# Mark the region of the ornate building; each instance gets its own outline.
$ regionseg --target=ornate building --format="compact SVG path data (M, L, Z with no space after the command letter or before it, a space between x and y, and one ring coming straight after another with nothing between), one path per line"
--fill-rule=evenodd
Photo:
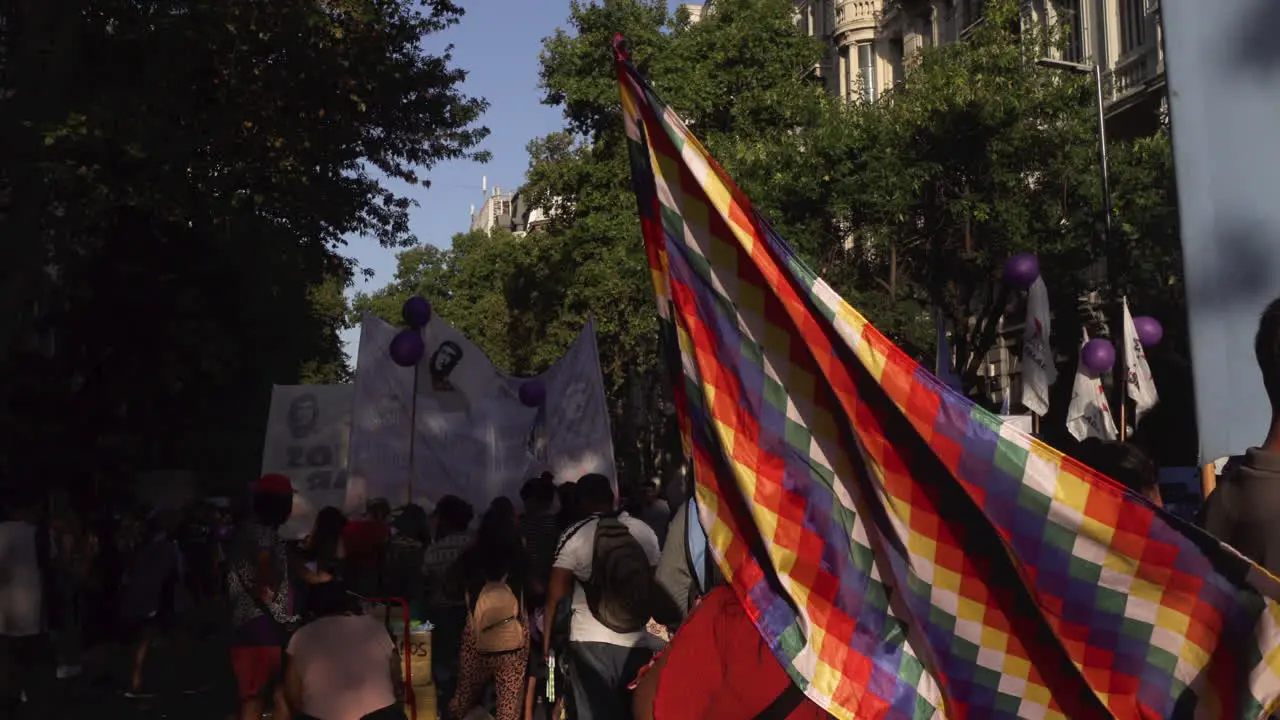
M802 31L823 41L831 49L826 59L813 69L832 93L850 101L876 101L903 78L904 62L920 48L962 40L976 23L981 22L984 0L796 0L796 22ZM1061 59L1087 64L1102 62L1109 122L1119 134L1137 134L1154 131L1162 118L1165 95L1164 68L1158 0L1023 0L1024 22L1045 24L1062 23L1070 27L1069 43Z

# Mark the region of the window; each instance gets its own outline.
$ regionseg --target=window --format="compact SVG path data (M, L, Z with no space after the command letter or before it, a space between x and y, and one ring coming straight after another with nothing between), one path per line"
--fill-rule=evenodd
M927 12L918 18L917 25L921 39L920 46L922 49L934 46L934 26L931 12Z
M889 39L888 44L890 57L889 59L892 75L892 83L896 86L904 80L904 62L905 50L904 41L901 37Z
M796 24L802 35L808 36L812 34L812 29L810 19L811 18L810 9L807 4L796 9Z
M1057 21L1065 30L1066 35L1063 59L1072 62L1081 62L1085 61L1083 17L1081 13L1081 0L1058 0L1057 15Z
M860 96L866 102L873 102L877 101L876 90L875 54L872 42L863 42L857 44L858 66L859 70L858 77L860 84Z
M1146 25L1145 0L1121 0L1121 54L1125 55L1141 48L1146 44Z

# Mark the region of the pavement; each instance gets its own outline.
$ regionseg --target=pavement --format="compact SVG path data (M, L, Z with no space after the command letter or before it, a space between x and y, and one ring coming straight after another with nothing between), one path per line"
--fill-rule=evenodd
M50 718L92 718L96 720L161 720L165 719L200 720L225 720L235 707L234 679L230 671L225 644L210 639L194 645L184 658L173 645L162 643L150 652L144 676L144 688L151 697L133 698L125 696L123 689L127 684L129 661L127 652L119 648L110 652L104 677L92 683L84 676L59 681Z
M34 715L33 720L68 720L84 718L94 720L226 720L237 708L235 681L229 662L229 628L215 620L223 616L214 609L204 632L192 633L195 637L185 649L166 641L159 642L149 651L144 676L144 689L154 697L143 699L126 697L124 693L132 665L131 648L115 647L98 653L98 662L86 661L86 674L79 677L59 680L51 712ZM420 708L418 720L435 720L435 704L433 695ZM97 681L90 682L89 675L97 675Z
M224 615L216 608L209 608L203 629L188 628L191 638L184 648L168 640L157 641L148 653L143 690L152 697L134 698L124 696L132 665L132 648L119 645L95 649L85 658L83 675L57 681L52 707L41 719L144 720L225 720L236 707L235 681L230 668L226 624L216 621Z

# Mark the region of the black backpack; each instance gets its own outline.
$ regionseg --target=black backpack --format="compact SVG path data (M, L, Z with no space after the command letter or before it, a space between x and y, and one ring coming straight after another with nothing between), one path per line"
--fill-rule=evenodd
M603 625L617 633L631 633L645 629L653 611L653 569L647 554L625 524L615 516L601 516L595 531L591 580L583 587L591 614Z

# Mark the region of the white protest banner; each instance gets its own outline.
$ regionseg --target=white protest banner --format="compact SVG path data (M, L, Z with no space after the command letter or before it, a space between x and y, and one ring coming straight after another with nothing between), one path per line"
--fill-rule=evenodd
M391 360L388 348L398 329L367 313L362 320L354 386L348 503L353 509L363 505L368 498L382 496L396 506L409 500L409 444L412 431L411 408L414 380L414 369L400 367Z
M598 473L610 478L617 487L616 468L607 405L593 322L589 322L563 357L540 377L546 386L546 465L559 481L575 481L587 473Z
M603 386L592 327L588 325L563 358L538 378L518 378L499 372L479 349L441 318L435 316L423 331L426 351L417 371L416 428L407 422L413 406L414 370L396 367L386 350L397 329L368 315L363 322L356 386L352 443L352 488L363 496L382 496L397 504L409 497L428 507L444 494L458 495L480 509L500 495L515 499L525 480L548 469L560 480L574 481L586 472L598 472L613 479L615 469ZM533 379L545 385L547 401L542 408L529 408L519 401L520 385ZM411 491L407 438L416 435Z
M273 389L263 453L262 473L280 473L290 478L296 492L293 515L281 532L287 537L298 538L308 533L318 510L329 505L345 509L347 493L347 468L353 389L351 385L293 386L277 386Z

